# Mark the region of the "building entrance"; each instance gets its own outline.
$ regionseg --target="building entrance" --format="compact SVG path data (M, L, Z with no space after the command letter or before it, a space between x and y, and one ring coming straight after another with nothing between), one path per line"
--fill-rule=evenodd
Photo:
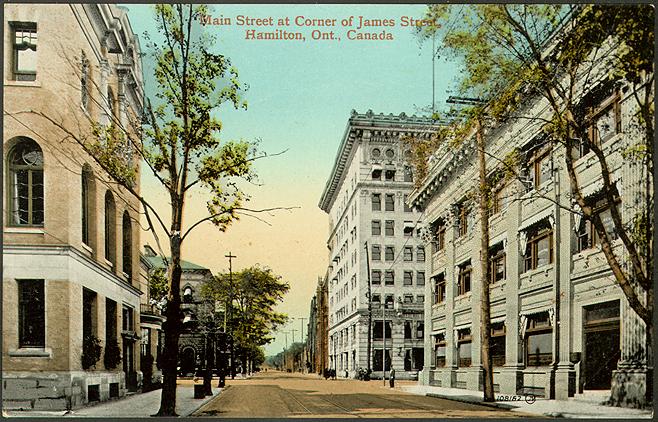
M611 388L612 371L617 368L617 363L620 357L620 324L619 301L614 301L585 307L584 311L584 353L583 390L606 390Z

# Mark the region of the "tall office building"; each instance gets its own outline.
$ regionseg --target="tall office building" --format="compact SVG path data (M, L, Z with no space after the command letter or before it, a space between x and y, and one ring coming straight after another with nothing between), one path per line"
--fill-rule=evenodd
M380 377L393 366L398 378L415 378L423 365L425 251L415 229L420 216L405 205L407 194L413 189L413 174L407 160L410 153L401 141L407 136L429 137L434 129L430 119L413 116L374 114L371 110L362 115L353 111L349 120L335 160L334 166L318 206L329 214L330 228L327 243L329 257L328 276L329 316L329 369L335 369L339 377L354 377L359 369L372 368L372 377Z

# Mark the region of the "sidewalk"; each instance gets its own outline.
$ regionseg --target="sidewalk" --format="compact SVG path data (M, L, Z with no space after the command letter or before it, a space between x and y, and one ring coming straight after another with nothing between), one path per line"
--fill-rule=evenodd
M462 389L428 386L419 384L412 386L402 386L401 390L409 393L436 397L506 409L517 412L522 412L540 416L572 418L616 418L633 420L642 418L651 419L653 412L649 410L644 410L615 407L602 405L596 396L581 396L564 400L552 400L540 398L525 400L525 396L518 396L521 401L509 401L488 403L482 402L482 392Z
M80 417L128 417L132 418L149 417L159 410L162 389L158 389L146 393L134 394L124 398L109 401L86 407L76 409L67 414L63 411L3 411L3 416L10 417L61 417L65 416ZM194 399L194 392L193 385L178 385L177 389L176 408L177 413L183 417L188 416L217 395L222 390L213 386L213 396L209 396L202 399ZM213 379L213 385L216 385L217 381Z

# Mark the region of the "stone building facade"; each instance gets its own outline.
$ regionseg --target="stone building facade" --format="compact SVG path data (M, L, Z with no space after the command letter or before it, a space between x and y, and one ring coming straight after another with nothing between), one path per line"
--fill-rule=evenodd
M399 378L413 378L423 366L425 271L425 250L415 230L420 214L405 206L406 197L413 187L411 168L406 159L409 152L402 147L402 138L408 135L420 137L429 136L432 130L432 121L412 116L375 114L371 111L361 115L353 111L341 142L333 169L319 203L320 208L329 214L330 231L327 243L330 263L328 267L329 367L336 370L338 376L354 377L359 368L371 367L373 377L380 377L393 366ZM369 308L372 313L372 325L369 331ZM372 353L368 357L368 344Z
M182 271L180 284L181 304L181 310L183 314L183 328L179 340L179 374L193 376L198 369L205 368L205 359L207 343L207 337L199 325L199 317L203 318L215 312L214 305L203 299L201 295L201 286L212 277L211 271L206 268L185 260L181 260ZM166 263L148 244L145 248L144 256L153 269L158 268L166 270Z
M160 368L160 359L163 348L164 342L163 324L166 319L162 312L163 308L162 303L151 297L149 285L151 275L154 268L153 264L148 260L144 254L140 254L140 289L142 293L140 300L140 366L144 375L143 386L144 390L156 388L160 386L162 381L162 372Z
M92 123L125 122L142 112L143 87L139 44L124 10L113 5L9 4L4 6L4 73L3 180L6 193L3 210L3 344L2 348L3 406L8 409L63 409L125 395L127 390L137 390L140 379L138 352L140 291L139 286L139 203L133 195L110 181L108 176L78 144L67 137L67 130L80 138L92 134ZM100 359L92 366L83 369L81 356L94 339L101 345ZM118 363L106 362L108 346L117 346L123 360ZM139 181L139 161L125 155L124 163L134 168Z
M487 168L493 172L501 167L499 159L518 147L523 161L525 179L499 184L494 190L490 222L491 308L494 391L504 394L533 394L541 397L562 399L591 390L623 390L627 401L643 401L645 389L651 386L644 324L632 309L613 276L591 226L574 211L563 146L552 146L541 137L542 119L550 119L550 110L543 99L530 98L519 112L531 119L512 119L485 132L487 143ZM409 204L423 212L428 253L425 319L427 328L425 340L425 367L421 379L423 384L481 390L480 300L481 296L480 231L478 207L467 195L478 181L477 157L473 140L456 151L443 144L430 159L430 173L422 186L410 195ZM646 196L642 182L647 176L638 161L624 158L624 150L643 140L630 123L636 110L631 87L623 81L607 84L601 77L580 95L581 104L590 110L593 125L589 134L596 132L620 194L622 219L629 223ZM595 198L602 190L601 171L593 152L577 151L576 171L585 197ZM601 216L606 227L612 227L610 214L604 212ZM612 242L616 252L621 257L621 240Z

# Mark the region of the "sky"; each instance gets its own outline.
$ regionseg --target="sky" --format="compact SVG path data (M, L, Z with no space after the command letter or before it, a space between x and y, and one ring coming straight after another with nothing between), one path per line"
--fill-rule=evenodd
M432 103L432 42L420 43L412 27L402 27L402 17L422 18L425 5L214 5L211 16L231 19L231 25L209 25L205 28L216 36L218 41L209 50L226 55L238 70L240 79L250 87L245 95L248 110L221 109L219 115L223 124L222 137L226 139L260 140L260 149L270 154L285 153L257 161L254 166L261 183L257 186L248 185L245 189L252 197L248 205L254 209L278 207L296 207L292 210L258 214L259 219L243 217L223 233L209 224L200 226L186 241L183 250L183 259L208 267L215 273L228 272L228 252L236 256L231 264L234 271L257 264L269 267L291 285L290 291L277 309L291 316L290 322L283 330L295 330L295 341L300 341L300 330L308 321L311 299L315 293L318 278L325 273L329 259L327 251L328 217L317 205L329 177L351 110L359 112L423 114ZM127 5L131 25L144 47L144 32L157 33L151 5ZM358 27L360 16L369 20L393 20L394 26L362 28L359 32L389 33L394 38L388 41L348 40L347 30ZM457 73L443 56L436 61L436 103L444 104ZM306 41L245 40L247 29L259 31L285 30L289 32L301 32ZM141 189L156 207L168 207L166 194L145 171ZM203 194L193 193L186 206L186 221L191 222L207 216ZM309 19L336 19L336 27L298 27L294 22L299 15ZM272 17L275 27L238 26L238 16L265 19ZM265 347L266 355L278 353L285 347L286 337L277 332L275 340ZM333 31L334 40L311 40L314 28L326 33ZM150 97L154 89L147 62L145 62L146 93ZM290 18L290 26L276 26L278 19ZM342 27L342 20L351 17L354 27ZM143 234L142 243L154 244L149 234ZM292 341L291 332L287 339L289 345Z

